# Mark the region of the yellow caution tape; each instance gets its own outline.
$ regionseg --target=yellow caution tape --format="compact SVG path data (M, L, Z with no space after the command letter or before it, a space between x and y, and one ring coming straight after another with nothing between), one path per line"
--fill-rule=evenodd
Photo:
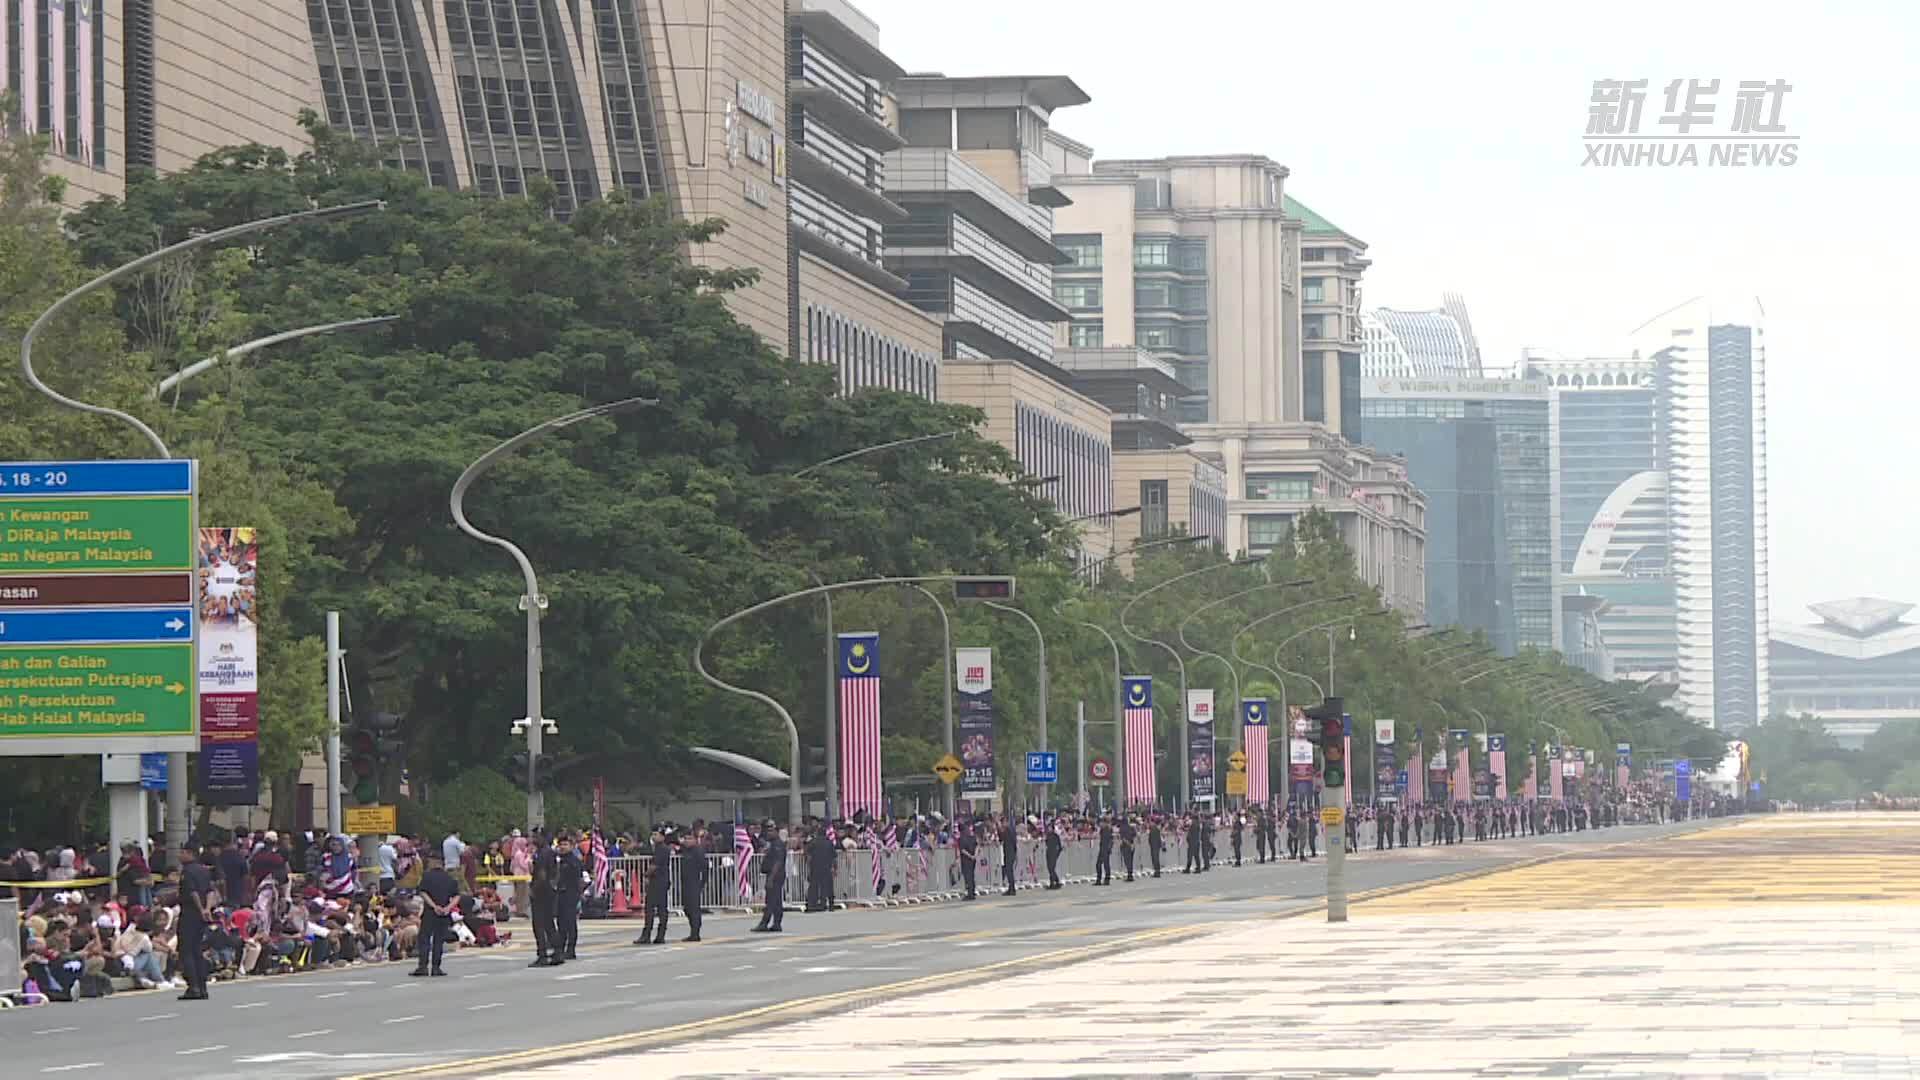
M0 888L37 889L72 890L113 884L113 879L104 877L61 881L26 881L0 882Z

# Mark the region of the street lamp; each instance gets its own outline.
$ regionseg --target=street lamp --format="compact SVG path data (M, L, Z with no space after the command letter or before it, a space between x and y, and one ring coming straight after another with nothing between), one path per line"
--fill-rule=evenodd
M149 400L157 400L167 392L226 360L235 360L266 347L305 337L391 323L402 318L398 315L384 315L304 327L252 340L205 358L163 378L150 389L148 394Z
M1035 633L1038 644L1038 717L1040 750L1044 752L1049 748L1047 714L1049 686L1044 635L1037 623L1031 616L1019 608L993 601L984 601L987 607L1013 614L1024 620Z
M944 676L945 695L943 699L945 745L945 753L951 755L954 751L953 692L954 653L952 645L950 620L942 601L929 590L917 583L909 583L909 587L923 594L932 602L940 616L943 629L943 651L941 664ZM957 797L954 785L946 785L946 811L950 819L955 815Z
M1280 713L1284 718L1287 714L1287 693L1285 680L1277 669L1277 656L1275 666L1264 665L1239 654L1237 650L1237 641L1244 635L1256 627L1270 620L1310 607L1354 599L1358 594L1347 593L1334 596L1314 599L1291 605L1258 617L1239 629L1230 640L1230 651L1236 659L1249 666L1259 668L1273 675L1279 685L1281 693Z
M954 438L965 433L966 429L957 429L949 431L901 439L862 447L801 468L793 473L793 477L800 477L822 468L884 451L940 440Z
M1176 632L1182 646L1200 657L1209 658L1221 663L1228 672L1233 686L1233 696L1230 708L1234 717L1234 737L1228 742L1229 750L1244 749L1240 724L1241 685L1237 667L1220 654L1200 649L1192 645L1185 633L1186 626L1198 616L1211 609L1258 592L1315 584L1314 579L1304 578L1283 582L1262 584L1209 602L1191 612L1176 625Z
M21 340L21 365L23 377L30 386L57 405L75 411L117 419L139 432L164 460L173 456L161 437L147 424L125 411L64 396L45 384L37 375L32 365L32 348L36 338L64 308L92 292L176 254L291 223L336 219L385 209L385 201L373 200L318 208L247 222L191 237L135 259L97 277L60 297L31 324ZM175 752L168 754L168 784L166 797L165 832L168 848L177 852L187 840L187 753ZM115 828L116 839L124 834Z
M480 531L465 516L463 504L468 488L504 456L531 440L589 419L624 413L659 403L655 399L636 397L598 405L545 421L504 441L469 464L456 481L450 494L450 508L457 527L469 536L505 550L517 563L523 575L526 592L520 602L526 614L526 715L524 719L528 750L528 831L544 825L543 797L538 786L538 772L543 733L557 732L557 728L542 716L541 679L542 666L540 620L548 599L540 593L534 568L523 550L509 540Z
M1127 549L1117 552L1075 568L1070 576L1077 577L1083 574L1089 574L1097 568L1145 550L1162 547L1202 542L1212 539L1207 534L1167 537L1137 543Z
M1298 678L1303 678L1312 683L1323 699L1329 697L1333 681L1333 659L1331 629L1344 624L1350 625L1359 619L1395 614L1391 608L1341 616L1300 630L1282 640L1276 648L1274 666ZM1312 676L1290 671L1279 665L1279 658L1288 644L1304 635L1321 631L1329 632L1330 651L1329 656L1328 683L1324 687Z
M1093 622L1070 618L1057 607L1054 614L1070 624L1095 631L1104 638L1112 650L1114 670L1114 740L1113 745L1119 750L1115 753L1119 804L1124 807L1128 799L1123 692L1122 688L1123 678L1121 652L1116 639L1103 627ZM1084 794L1085 763L1080 761L1080 791Z
M1137 505L1128 507L1082 515L1067 519L1059 523L1062 527L1092 520L1109 519L1129 516L1140 513L1144 507Z

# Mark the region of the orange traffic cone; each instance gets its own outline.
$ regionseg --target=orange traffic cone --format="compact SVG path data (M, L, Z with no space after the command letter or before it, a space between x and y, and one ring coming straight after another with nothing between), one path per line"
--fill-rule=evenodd
M629 875L628 883L631 894L629 902L630 910L644 911L645 905L643 894L642 873L636 872Z
M614 916L624 916L630 914L627 899L627 892L624 871L617 871L614 876L612 891L610 914Z

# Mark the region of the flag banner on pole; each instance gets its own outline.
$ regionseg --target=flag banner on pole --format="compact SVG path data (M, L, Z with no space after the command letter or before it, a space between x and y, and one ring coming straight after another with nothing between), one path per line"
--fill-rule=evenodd
M855 632L838 634L839 656L840 784L841 814L850 819L864 809L870 821L883 813L884 799L880 754L880 673L877 632Z
M1676 796L1680 801L1691 801L1691 764L1689 759L1679 759L1674 762L1674 773Z
M207 806L249 806L259 802L259 637L256 619L259 545L255 528L211 527L198 530L201 595L197 683L200 716L201 750L196 758L199 800ZM355 749L351 763L361 765L364 757ZM373 770L372 760L364 760L369 773Z
M1418 804L1424 801L1426 789L1422 758L1424 753L1423 736L1420 728L1416 725L1414 732L1412 750L1407 760L1407 798L1411 803Z
M1506 751L1507 742L1505 734L1493 734L1488 737L1489 768L1492 774L1493 788L1493 798L1500 800L1508 799Z
M1188 799L1195 801L1212 799L1215 795L1214 742L1213 711L1214 707L1214 691L1210 689L1190 689L1187 694L1187 727L1189 742L1189 761L1190 773Z
M19 37L18 45L21 55L20 71L25 75L17 89L19 97L19 115L21 126L28 134L37 132L38 98L38 32L29 24L18 29ZM31 5L22 7L23 13L32 11ZM0 67L7 66L5 59L0 59Z
M992 652L990 648L972 647L955 650L956 725L962 770L958 791L960 799L991 798L998 789L995 755L995 712L992 675Z
M1523 787L1524 798L1529 801L1535 801L1538 797L1538 783L1537 779L1538 767L1537 753L1534 748L1529 746L1527 772Z
M754 849L750 833L743 821L740 820L739 811L736 805L736 818L733 831L733 844L737 875L737 889L739 898L745 902L752 894L752 878L751 859Z
M1375 745L1391 745L1395 743L1395 721L1391 719L1378 719L1374 720L1374 730L1373 741Z
M1398 780L1398 770L1393 744L1375 741L1373 754L1375 775L1374 792L1376 802L1398 801L1400 794Z
M54 151L60 154L66 153L66 121L67 89L65 85L66 64L65 35L65 0L47 0L46 27L49 46L49 80L50 128L47 133L52 139Z
M1470 731L1466 729L1450 729L1448 733L1453 749L1452 800L1457 801L1466 801L1473 797L1472 780L1470 766Z
M1350 808L1354 805L1352 790L1354 771L1353 767L1352 742L1353 722L1350 714L1342 714L1343 743L1344 781L1343 787L1344 805Z
M1616 787L1623 789L1627 787L1630 782L1631 752L1631 744L1624 742L1616 744Z
M1157 784L1154 735L1152 676L1124 676L1123 681L1124 724L1125 796L1129 804L1155 804L1157 800Z
M94 91L92 74L93 70L93 23L96 0L74 0L78 5L76 22L77 36L78 107L80 144L77 149L82 160L91 164L94 160ZM4 45L0 43L0 56L6 55Z
M1300 705L1290 705L1289 710L1289 781L1295 787L1304 783L1311 783L1313 778L1313 745L1303 737L1308 722Z
M1549 782L1550 786L1550 798L1557 801L1564 798L1564 776L1561 758L1561 750L1559 746L1550 744L1547 749Z
M1246 796L1250 804L1256 805L1266 802L1269 796L1268 721L1268 699L1244 699L1242 703L1242 750L1246 757L1247 789Z

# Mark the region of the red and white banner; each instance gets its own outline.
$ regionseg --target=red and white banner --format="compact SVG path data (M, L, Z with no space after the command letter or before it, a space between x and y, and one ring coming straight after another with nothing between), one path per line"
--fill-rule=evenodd
M1492 734L1488 740L1489 768L1492 774L1494 786L1494 799L1505 801L1508 797L1506 750L1506 736L1502 734Z
M1548 763L1548 768L1550 787L1550 797L1557 801L1564 798L1564 770L1560 755L1566 751L1555 752L1550 748Z
M1242 704L1242 749L1246 756L1247 790L1246 797L1250 805L1260 805L1269 799L1268 704L1267 699L1245 699Z
M1150 676L1125 676L1123 680L1125 785L1127 802L1133 805L1157 803L1157 790L1153 714L1152 680Z
M885 811L880 745L880 672L877 647L877 632L839 633L839 700L840 812L850 820L858 811L865 811L869 820L877 820Z
M1536 753L1530 752L1528 756L1527 774L1524 781L1523 790L1524 798L1530 802L1538 799L1538 786L1537 777L1538 765Z
M1469 732L1465 729L1455 729L1449 732L1455 744L1453 768L1453 789L1451 797L1455 801L1471 801L1473 797L1472 779L1470 765Z
M1417 805L1425 800L1425 774L1423 758L1424 751L1423 738L1420 729L1416 726L1411 752L1406 759L1407 789L1408 804Z

